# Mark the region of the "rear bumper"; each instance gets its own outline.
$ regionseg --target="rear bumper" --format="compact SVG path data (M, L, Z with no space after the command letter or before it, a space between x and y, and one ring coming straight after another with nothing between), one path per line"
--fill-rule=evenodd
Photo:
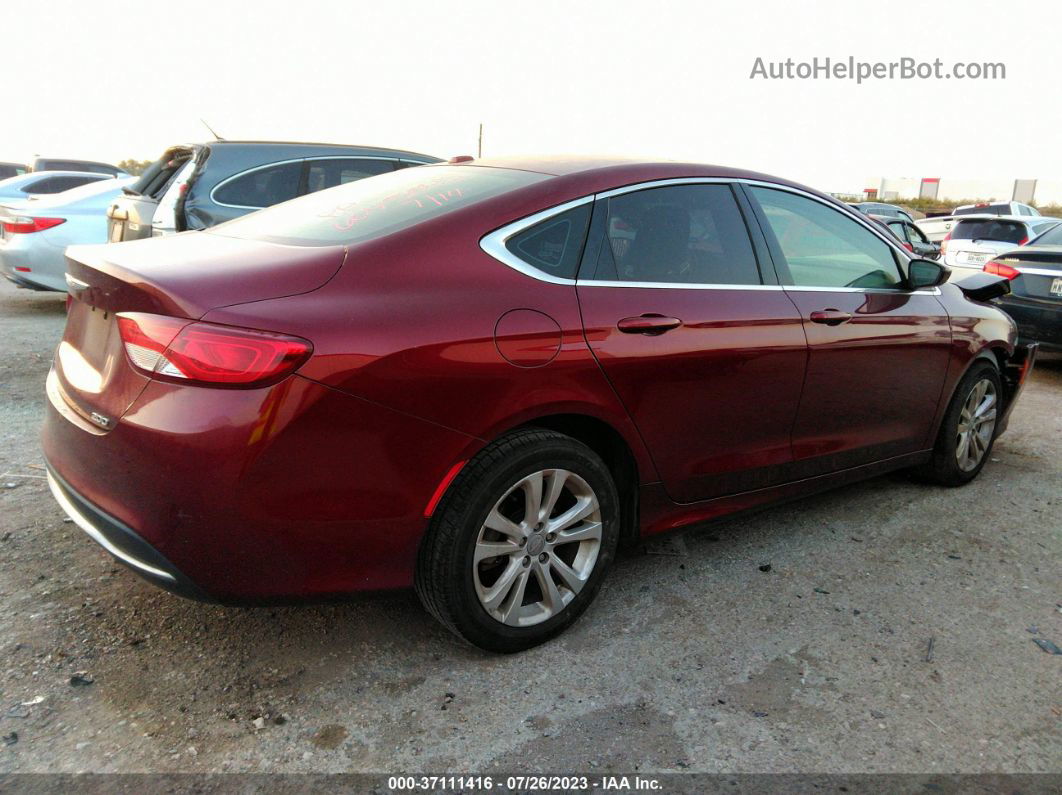
M1006 365L1002 374L1003 388L1007 397L1007 401L998 425L997 435L1001 434L1006 430L1010 415L1023 389L1034 366L1039 347L1037 343L1018 344Z
M204 601L214 601L182 573L157 550L125 524L104 512L80 495L49 467L47 474L47 482L54 497L73 522L117 560L151 583L183 597Z
M476 440L293 376L277 386L255 390L211 389L152 382L110 431L94 427L66 407L61 396L50 391L41 440L57 499L87 533L144 578L173 592L235 605L325 598L360 591L410 586L418 543L427 524L424 508L442 478Z
M2 273L3 276L18 287L38 291L54 291L52 288L36 284L14 273L4 269Z
M29 240L34 235L16 235L0 243L0 273L18 286L34 290L66 292L64 249L56 247L45 241L39 240ZM26 271L15 270L20 267L30 269Z

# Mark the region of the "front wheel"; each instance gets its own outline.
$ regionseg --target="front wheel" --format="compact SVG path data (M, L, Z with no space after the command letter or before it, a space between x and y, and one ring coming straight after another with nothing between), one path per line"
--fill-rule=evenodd
M511 433L488 446L466 465L437 508L419 552L415 582L421 601L445 626L475 645L491 651L516 652L541 643L565 630L587 607L597 591L616 551L619 524L618 499L613 479L603 461L586 445L562 434L546 430L528 429Z
M943 420L930 462L916 470L916 474L929 481L948 486L961 486L977 476L988 459L994 442L1002 392L998 369L986 360L975 363L959 384Z

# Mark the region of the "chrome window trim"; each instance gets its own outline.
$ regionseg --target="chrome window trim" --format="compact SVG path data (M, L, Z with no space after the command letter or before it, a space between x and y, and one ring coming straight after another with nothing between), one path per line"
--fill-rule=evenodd
M684 289L707 290L747 290L770 291L784 291L784 287L780 285L748 284L685 283L679 282L646 282L595 280L577 280L577 287L641 288L648 289Z
M790 285L754 285L609 281L585 279L575 280L553 276L530 265L511 253L505 245L508 239L534 225L582 204L646 189L691 184L741 184L782 190L811 199L851 218L879 238L893 251L901 255L902 261L910 261L913 257L885 230L879 230L862 214L844 205L838 206L832 202L802 189L761 180L721 177L686 177L655 180L632 184L585 196L541 211L503 226L480 238L480 247L486 253L514 270L537 280L553 284L584 287L602 286L615 287L638 287L656 289L704 289L743 290L782 289L792 291L835 292L879 292L893 294L911 294L920 293L941 295L939 288L921 288L917 290Z
M507 241L517 234L536 224L574 208L594 201L596 196L592 194L544 210L504 226L484 236L480 241L480 247L486 253L514 270L537 280L555 284L573 286L578 283L575 279L557 277L535 268L510 252L506 246Z
M231 204L219 201L215 197L215 193L230 182L251 173L281 165L311 161L344 159L355 160L384 160L399 163L401 158L382 156L347 156L323 155L319 156L293 158L280 161L276 161L250 168L227 177L212 188L208 196L209 200L216 205L228 208L254 210L264 209L268 206L255 206ZM422 161L400 161L404 162L419 162L423 164L428 164Z

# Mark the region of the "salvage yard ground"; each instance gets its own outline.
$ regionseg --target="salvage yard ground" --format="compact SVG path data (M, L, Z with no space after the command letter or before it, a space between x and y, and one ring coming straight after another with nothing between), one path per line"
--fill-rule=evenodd
M43 480L37 434L44 408L43 382L65 319L60 295L30 293L2 284L0 299L0 772L153 771L605 772L610 771L1016 772L1059 771L1062 755L1062 657L1040 649L1062 642L1062 363L1042 362L986 469L975 483L956 491L918 485L900 476L886 477L686 534L683 542L621 558L589 613L560 639L519 656L491 656L461 644L422 611L412 592L365 596L329 606L229 609L186 601L157 590L118 565L62 517Z

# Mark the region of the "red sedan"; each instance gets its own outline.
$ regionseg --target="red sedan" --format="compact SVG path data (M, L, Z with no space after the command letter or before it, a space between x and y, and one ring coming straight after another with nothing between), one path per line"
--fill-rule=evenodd
M403 170L313 194L204 231L169 238L69 249L70 314L47 384L49 407L42 437L51 487L62 508L106 550L151 582L183 595L242 604L415 585L425 605L450 629L487 650L514 651L542 642L566 628L591 602L620 544L736 511L906 467L944 485L961 485L979 474L1017 396L1036 350L1016 346L1014 324L986 300L1005 291L1005 280L983 274L956 287L940 264L912 258L887 231L828 196L781 179L709 165L536 158L445 164Z

